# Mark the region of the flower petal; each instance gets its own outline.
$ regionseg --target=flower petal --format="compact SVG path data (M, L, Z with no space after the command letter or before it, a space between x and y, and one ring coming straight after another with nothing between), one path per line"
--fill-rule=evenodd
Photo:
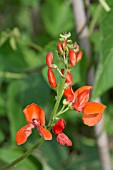
M40 135L43 136L45 140L52 140L52 135L49 130L46 130L48 129L41 127L43 126L37 126L37 128L39 132Z
M102 117L102 113L98 113L100 114L91 114L87 115L83 114L82 119L84 123L85 124L89 126L93 126L97 124L101 119Z
M103 113L106 107L106 106L100 103L94 102L87 102L87 104L84 109L83 112L83 114L87 115L92 114L94 114L99 113L97 114L102 113Z
M45 124L45 114L42 108L36 104L32 103L33 104L28 105L23 111L26 118L26 121L29 123L33 123L33 120L37 120L43 127Z
M68 87L68 88L64 90L64 95L66 98L66 100L72 102L74 99L74 93L71 86Z
M78 96L77 98L76 96L75 104L74 102L73 107L76 111L81 112L86 105L89 99L89 96L90 90L85 90L81 92Z
M20 145L26 142L27 138L29 137L32 132L32 130L31 129L35 127L31 124L29 124L24 126L16 133L16 142L19 146Z
M57 140L60 144L60 145L64 145L63 146L65 145L68 146L72 146L72 142L71 141L64 133L60 133L59 135L58 133Z
M85 90L92 90L93 86L83 86L81 87L74 92L76 98L81 92L83 92Z
M58 134L62 132L64 130L66 123L62 118L60 119L59 120L52 128L54 134Z

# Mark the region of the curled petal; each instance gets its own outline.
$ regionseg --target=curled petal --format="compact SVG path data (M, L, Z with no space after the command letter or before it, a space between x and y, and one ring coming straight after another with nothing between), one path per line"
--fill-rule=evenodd
M20 145L26 142L27 138L29 137L32 132L32 130L31 129L35 127L31 124L29 124L24 126L16 133L16 142L19 146Z
M106 106L100 103L94 102L88 102L86 106L83 111L83 114L88 115L92 114L96 114L103 113L106 107Z
M90 90L85 90L81 92L76 99L74 105L73 103L73 107L76 111L81 112L86 105L89 99L89 96Z
M48 68L48 76L49 84L50 84L52 88L56 88L57 87L56 78L52 69L50 68Z
M64 145L63 146L65 145L68 146L72 146L72 142L71 141L64 133L60 133L59 135L58 133L57 140L60 144L60 145Z
M50 68L53 62L53 54L54 53L50 52L46 55L46 63Z
M52 128L54 134L58 134L62 132L64 130L66 123L62 118L60 119L59 120Z
M34 120L37 120L43 127L45 124L45 114L42 108L36 104L32 103L33 104L28 105L23 111L27 122L29 123L33 123Z
M45 140L52 140L52 134L50 133L51 132L41 126L37 126L37 128L39 132L39 134L43 137L44 137Z
M66 100L71 102L74 101L75 97L74 99L74 93L71 86L68 87L68 88L64 90L64 95L66 98Z
M85 124L89 126L93 126L97 124L101 119L102 117L102 113L97 114L99 113L95 114L91 114L87 115L83 114L82 119L84 123Z
M92 90L93 87L91 86L83 86L81 87L74 92L76 98L81 92L83 92L85 90Z

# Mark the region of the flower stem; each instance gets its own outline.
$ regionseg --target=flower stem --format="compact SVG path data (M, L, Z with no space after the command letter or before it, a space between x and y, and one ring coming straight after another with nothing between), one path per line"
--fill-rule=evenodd
M64 88L65 82L65 78L62 77L62 80L59 86L58 87L57 99L55 105L51 116L49 121L48 126L51 127L53 123L54 118L56 115L60 102L63 95ZM67 70L65 70L64 77L65 77Z
M29 150L21 156L15 160L8 164L7 164L1 168L0 169L1 170L5 170L9 168L10 168L18 163L26 158L37 148L44 142L44 138L42 136L39 141L37 142L39 143L37 143Z
M54 118L55 118L62 114L68 110L69 110L69 107L68 107L62 111L60 111L60 112L56 114Z

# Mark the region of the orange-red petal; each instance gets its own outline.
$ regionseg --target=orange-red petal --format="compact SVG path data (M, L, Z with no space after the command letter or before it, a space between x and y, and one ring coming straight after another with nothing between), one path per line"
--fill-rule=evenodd
M32 124L30 124L23 126L16 134L16 142L19 146L20 145L26 142L27 138L29 137L32 132L32 130L30 130L34 127L33 126Z
M76 98L81 92L83 92L85 90L92 90L93 87L91 86L83 86L79 88L74 92Z
M62 118L60 119L59 120L52 128L54 134L58 134L62 132L64 130L66 123Z
M100 103L92 102L88 102L83 111L83 114L82 119L84 123L85 124L89 126L94 126L95 125L101 120L102 116L103 113L106 107L106 106Z
M60 145L64 146L64 145L68 146L72 146L72 142L71 141L64 133L60 133L59 135L58 133L57 140L60 144Z
M83 114L87 115L92 114L98 114L96 113L100 114L98 113L103 113L106 107L106 106L100 103L94 102L88 102L83 111Z
M93 126L97 124L98 122L99 124L99 120L100 121L102 117L102 113L98 113L100 114L91 114L87 115L83 114L82 119L84 123L85 124L89 126Z
M37 126L37 128L39 132L39 134L43 137L44 137L45 140L52 140L52 135L49 130L46 130L48 129L41 127L43 126Z
M33 120L37 120L43 127L45 124L45 114L42 108L36 104L32 103L33 104L28 105L23 111L27 122L32 124L33 122Z
M81 92L78 96L77 98L76 96L75 104L74 102L73 107L76 111L81 112L86 105L89 99L89 96L90 90L85 90Z
M68 88L64 90L64 95L66 98L66 100L71 102L74 101L74 93L71 86L68 87Z

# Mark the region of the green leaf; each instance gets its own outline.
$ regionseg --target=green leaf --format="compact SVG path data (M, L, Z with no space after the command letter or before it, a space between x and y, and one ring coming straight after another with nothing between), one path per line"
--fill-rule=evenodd
M16 166L16 169L19 170L21 169L24 170L32 170L30 169L35 170L42 170L42 166L38 159L37 159L32 156L30 156L30 157L23 160L17 164L13 167L11 167L11 170L14 170ZM1 150L0 148L0 154L1 152L0 157L0 159L5 162L8 163L12 162L12 161L21 156L23 156L21 155L25 153L22 152L17 150L9 149L2 148Z
M3 141L5 138L4 134L0 129L0 143L3 142Z
M93 98L100 96L112 87L113 87L113 78L112 80L113 74L113 41L113 24L109 24L112 23L113 10L110 10L112 11L107 13L104 11L102 12L101 21L100 20L101 37L100 55L100 59L96 74L96 77L94 87L93 94ZM109 1L109 5L112 6L113 6L113 1Z
M72 11L70 7L70 3L68 1L56 0L58 1L46 0L42 8L42 14L43 22L48 33L54 37L56 37L62 32L69 31L74 27L74 23L73 18Z
M10 45L13 50L16 50L17 48L16 41L15 37L11 36L9 40Z
M8 33L4 31L5 32L1 32L0 37L0 46L4 45L4 43L8 40L9 36L9 34Z

